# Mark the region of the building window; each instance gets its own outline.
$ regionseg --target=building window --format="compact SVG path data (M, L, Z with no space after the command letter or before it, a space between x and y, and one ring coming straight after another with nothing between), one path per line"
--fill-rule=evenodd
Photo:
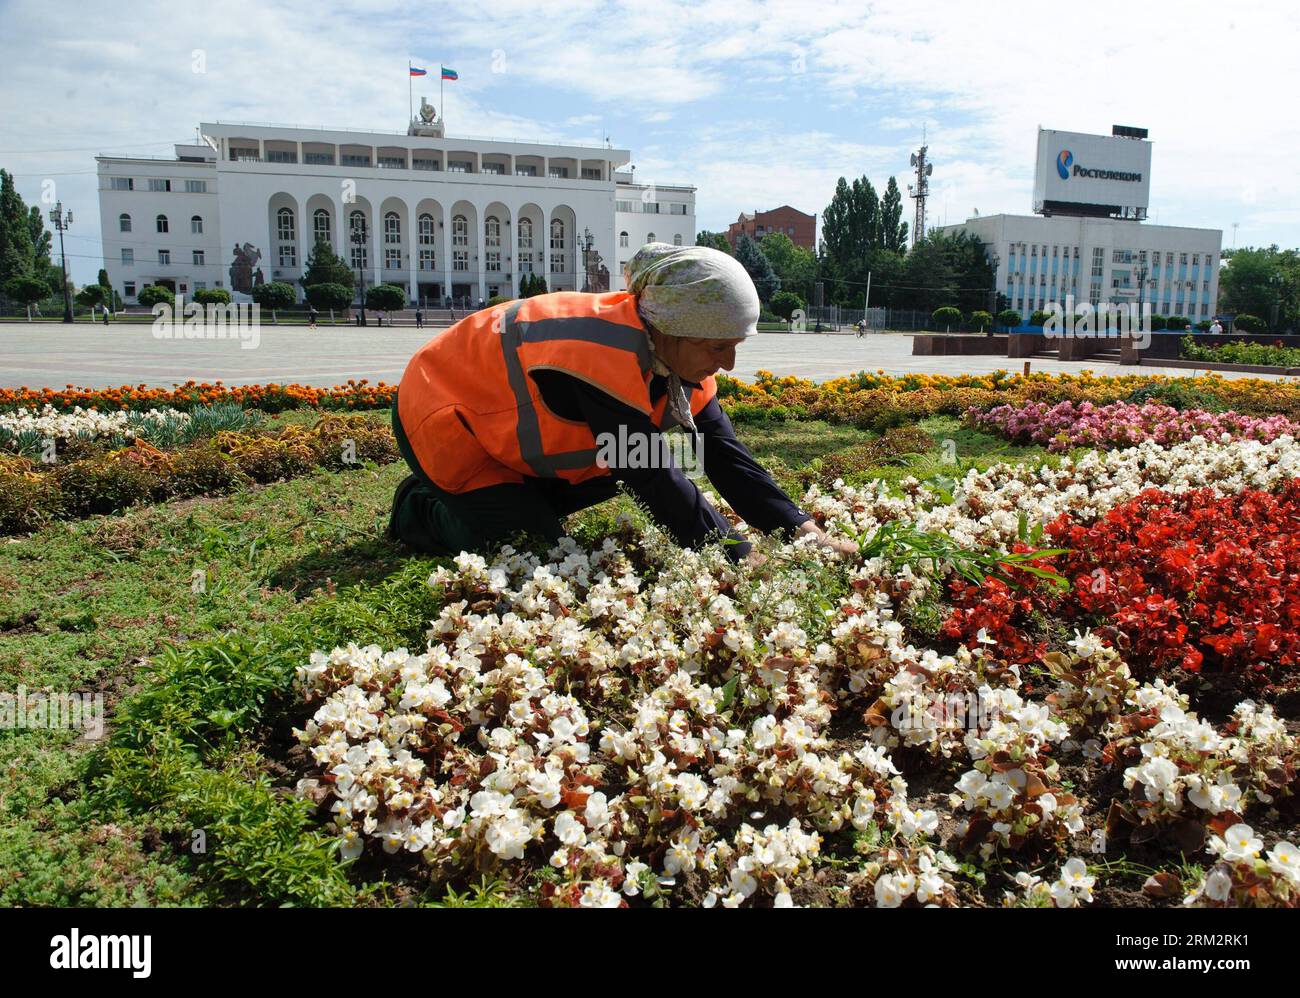
M500 235L500 220L495 216L488 216L485 223L485 246L488 248L499 248L501 244Z
M561 219L553 219L550 226L550 247L553 254L551 261L551 273L564 273L564 253L566 241L565 224Z
M303 159L305 164L312 165L334 165L334 157L333 153L327 152L305 152Z
M160 249L158 252L158 264L161 266L170 266L170 251L166 249Z
M170 192L171 188L170 179L154 178L150 178L148 182L148 189L152 192Z
M230 161L243 161L256 162L260 161L259 150L255 147L240 147L230 146Z
M205 251L201 250L194 250L192 253L192 263L197 266L201 266L205 265Z
M505 168L503 164L495 163L483 163L481 173L491 175L505 175Z
M465 249L455 249L453 252L453 271L468 271L468 251Z
M278 258L280 267L296 267L296 246L291 243L283 243L279 245Z
M468 225L467 218L461 214L453 217L452 242L453 247L468 247Z
M169 232L169 225L167 216L161 214L156 217L156 230L158 233L165 234Z
M124 297L133 298L136 294L136 287L135 282L124 282L123 287L123 293Z
M647 234L647 242L652 243L656 241L656 234L652 232Z
M132 266L134 263L134 251L130 248L122 248L121 253L121 263L125 266Z
M378 159L378 167L382 169L406 169L406 161L404 157L380 156Z
M533 247L533 224L531 219L524 218L519 221L518 233L520 250L531 250Z
M191 217L191 234L203 234L203 221L201 216L196 215Z
M343 154L340 158L342 166L371 167L371 162L369 154Z
M185 189L186 193L207 193L207 182L203 180L185 180Z
M292 164L297 163L297 155L296 151L288 150L268 150L266 156L267 162L274 163L283 163Z
M448 161L447 172L464 173L473 173L473 165L471 161Z
M583 167L581 173L582 179L589 180L594 180L598 181L602 179L601 174L601 170L598 168L591 168Z
M394 247L386 247L384 264L385 269L396 270L401 269L402 265L400 248Z
M1199 266L1200 262L1200 254L1193 254L1192 261L1193 266Z
M629 245L629 233L626 231L620 231L619 242L620 248L627 248Z
M431 214L425 213L418 216L418 241L421 246L435 246L435 228L434 219Z
M673 242L674 246L682 246L682 237L680 233L674 235Z
M441 164L438 159L422 158L414 158L412 165L413 169L427 171L441 171Z
M292 209L284 207L277 211L277 237L280 242L291 242L295 240L295 221Z
M537 177L537 167L534 165L523 165L521 166L516 166L515 174L516 176Z
M111 180L111 189L117 191L128 191L133 190L133 178L119 177L113 177Z
M330 215L328 210L323 208L317 208L313 214L314 241L330 243Z
M1179 264L1185 266L1188 262L1187 258L1188 256L1185 252L1180 254Z
M501 272L501 254L499 249L497 250L488 250L485 252L486 260L486 270L493 272Z
M384 218L384 242L387 244L396 244L400 245L401 239L401 226L400 219L397 213L389 211Z
M1167 267L1173 267L1174 255L1171 251L1170 253L1166 253L1166 257L1165 262Z
M131 215L124 213L119 216L119 228L120 232L131 232L132 228Z
M567 179L569 175L569 169L566 167L553 166L549 168L548 175L550 178L559 179Z
M418 266L421 271L433 271L435 268L435 251L432 249L419 249Z

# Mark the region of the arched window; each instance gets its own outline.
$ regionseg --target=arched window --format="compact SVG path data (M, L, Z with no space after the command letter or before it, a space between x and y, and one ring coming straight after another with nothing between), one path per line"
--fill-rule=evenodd
M629 245L629 233L626 231L620 231L619 244L621 248L627 248Z
M401 238L401 225L399 216L395 211L391 211L385 214L384 221L384 231L385 243L394 244L400 244Z
M160 213L156 218L156 231L159 233L168 233L169 229L168 219L166 215Z
M364 212L355 209L350 216L350 231L355 232L360 232L364 235L366 232L366 224Z
M132 232L132 226L131 215L124 213L119 216L119 228L120 232Z
M322 208L317 208L313 214L314 237L317 242L323 241L329 244L330 238L331 220L329 210Z
M485 245L489 248L496 248L500 246L500 234L501 224L499 219L495 216L488 216L485 223Z
M673 245L676 246L682 246L682 237L680 233L674 234Z
M295 223L293 211L287 207L283 207L277 211L277 235L280 242L292 242L295 238Z
M550 241L552 250L563 250L565 247L565 226L563 220L556 219L551 222L551 230Z
M368 266L367 226L364 213L360 210L354 210L349 217L350 234L360 233L363 241L359 244L351 243L350 250L352 267L356 270L365 270Z
M432 215L427 213L419 215L418 222L418 236L420 245L432 246L435 245L435 223Z
M196 215L191 217L191 230L192 234L203 234L203 221L201 216Z
M467 218L463 215L456 215L453 219L452 242L454 246L468 246L468 225Z
M518 234L519 236L519 248L522 250L531 250L533 246L533 224L531 219L527 218L522 218L519 222Z
M652 232L647 235L647 243L652 243L656 241L655 233Z

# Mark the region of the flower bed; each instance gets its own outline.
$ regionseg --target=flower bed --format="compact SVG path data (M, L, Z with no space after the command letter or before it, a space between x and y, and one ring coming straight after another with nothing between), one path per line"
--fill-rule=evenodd
M1281 681L1295 681L1292 671L1300 654L1300 482L1292 479L1275 494L1251 488L1230 496L1199 489L1176 495L1154 488L1116 506L1093 523L1064 515L1047 527L1046 538L1069 552L1046 561L1073 584L1066 594L1048 590L1032 578L1016 591L995 580L974 587L959 580L951 583L956 609L945 626L945 634L970 644L980 632L994 636L1015 661L1029 662L1043 651L1043 643L1024 639L1030 615L1043 612L1073 625L1108 625L1122 642L1128 663L1148 675L1172 666L1189 671L1242 671Z
M293 409L357 410L380 409L391 406L396 387L382 382L371 386L366 378L330 388L320 388L295 384L224 386L221 381L212 383L191 381L165 389L142 385L103 389L68 386L64 389L0 389L0 413L19 408L41 408L48 406L61 413L79 408L143 410L164 406L185 410L198 406L231 403L272 413Z
M1200 345L1192 337L1185 337L1181 342L1181 355L1187 359L1215 363L1261 366L1275 366L1287 368L1300 368L1300 349L1283 346L1281 341L1271 344L1232 341L1217 345Z
M390 428L365 416L325 415L312 426L294 425L275 432L220 431L208 439L166 451L143 440L93 457L47 464L19 456L0 456L0 534L35 530L52 520L114 512L139 503L229 492L241 486L296 477L320 466L335 471L361 467L367 462L386 464L399 459Z
M852 903L877 905L1084 904L1105 888L1083 858L1107 832L1156 850L1167 835L1193 853L1294 799L1300 747L1266 704L1229 704L1222 718L1200 719L1170 684L1188 660L1161 639L1148 649L1121 627L1042 642L1009 616L1005 626L964 621L951 652L919 643L911 624L922 602L942 598L968 555L1001 550L1007 578L1019 573L1007 551L1024 550L1027 567L1063 567L1070 591L1117 542L1104 534L1145 508L1153 513L1108 565L1137 561L1125 583L1135 595L1137 575L1178 571L1180 557L1203 558L1212 581L1196 594L1216 622L1231 588L1257 580L1235 609L1245 637L1222 652L1224 663L1264 655L1282 669L1294 661L1288 639L1248 622L1252 599L1281 621L1300 601L1286 583L1265 598L1264 577L1300 577L1286 536L1295 526L1300 454L1289 436L1271 440L1142 445L1037 469L1003 465L969 474L950 488L905 481L902 496L876 484L810 489L802 504L834 533L860 536L865 557L841 563L807 542L758 541L769 560L759 568L732 565L719 550L680 551L655 531L622 527L592 551L566 540L544 556L504 549L492 559L464 553L429 579L442 604L423 650L344 646L304 656L298 679L312 710L297 733L312 762L297 791L327 814L347 859L366 853L419 856L438 879L487 870L533 883L545 904L613 907L647 901L730 906L823 903L827 890ZM1257 892L1230 889L1244 875L1227 869L1210 882L1157 880L1150 897L1193 902L1296 905L1295 846L1281 842ZM1237 550L1185 551L1159 511L1191 517L1188 534L1206 542L1217 524L1242 523ZM1031 609L1054 614L1068 599L1038 582L1014 593ZM1124 822L1095 791L1109 782L1135 795ZM974 722L934 708L956 697L992 711ZM994 589L954 583L959 609L972 609ZM982 887L966 878L959 860L988 865ZM1034 558L1039 539L1078 550ZM1049 887L1030 871L1045 866L1061 873ZM963 546L925 545L919 531ZM872 543L887 527L897 544Z
M1042 444L1052 451L1064 451L1079 447L1113 448L1126 447L1149 440L1164 446L1200 435L1208 440L1247 439L1270 441L1284 434L1298 436L1300 425L1280 415L1259 418L1230 411L1215 413L1197 409L1180 410L1154 401L1138 405L1122 401L1099 406L1090 402L1064 401L1051 406L1041 402L1027 402L1018 406L1002 405L984 412L974 407L965 414L968 425L1003 436L1013 442Z

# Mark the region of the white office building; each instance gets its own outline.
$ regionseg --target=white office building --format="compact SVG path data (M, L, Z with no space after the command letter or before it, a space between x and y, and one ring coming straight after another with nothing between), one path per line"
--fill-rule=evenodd
M446 136L428 105L405 133L362 132L267 125L204 123L194 144L176 145L174 158L97 157L104 259L111 283L129 304L146 285L159 284L188 295L201 288L225 287L242 300L254 284L279 280L297 287L315 241L325 239L370 286L380 282L404 288L410 301L439 302L448 297L471 302L497 295L517 295L524 274L544 274L551 290L619 290L623 285L621 264L650 239L687 245L695 243L694 187L634 183L628 149Z
M1040 129L1032 206L1037 215L997 215L977 217L940 229L949 234L972 232L985 246L996 269L996 287L1023 319L1055 302L1064 309L1068 295L1077 303L1151 304L1152 314L1183 317L1198 323L1215 315L1222 233L1216 229L1153 225L1146 222L1150 183L1151 146L1143 129L1116 126L1111 137Z

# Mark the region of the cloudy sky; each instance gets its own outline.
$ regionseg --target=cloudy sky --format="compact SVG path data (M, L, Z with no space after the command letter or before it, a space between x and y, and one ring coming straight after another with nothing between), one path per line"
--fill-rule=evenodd
M879 189L892 174L905 186L909 153L926 133L934 166L930 221L958 222L972 213L1029 213L1037 126L1107 134L1114 122L1147 127L1153 144L1151 216L1159 223L1222 228L1225 246L1237 245L1300 245L1300 126L1292 103L1300 86L1300 15L1292 2L1203 2L969 3L905 0L830 3L729 0L605 3L582 0L483 0L458 4L368 0L336 6L326 0L229 0L223 4L0 0L0 165L16 174L21 195L35 204L47 179L76 218L68 248L78 282L94 278L100 255L94 157L97 153L170 156L172 143L191 139L200 120L271 122L396 130L406 127L409 59L431 73L418 89L436 103L440 61L461 74L445 91L450 134L599 143L603 136L632 151L638 179L697 185L698 226L721 229L741 212L788 203L813 214L824 209L838 177L867 174Z

